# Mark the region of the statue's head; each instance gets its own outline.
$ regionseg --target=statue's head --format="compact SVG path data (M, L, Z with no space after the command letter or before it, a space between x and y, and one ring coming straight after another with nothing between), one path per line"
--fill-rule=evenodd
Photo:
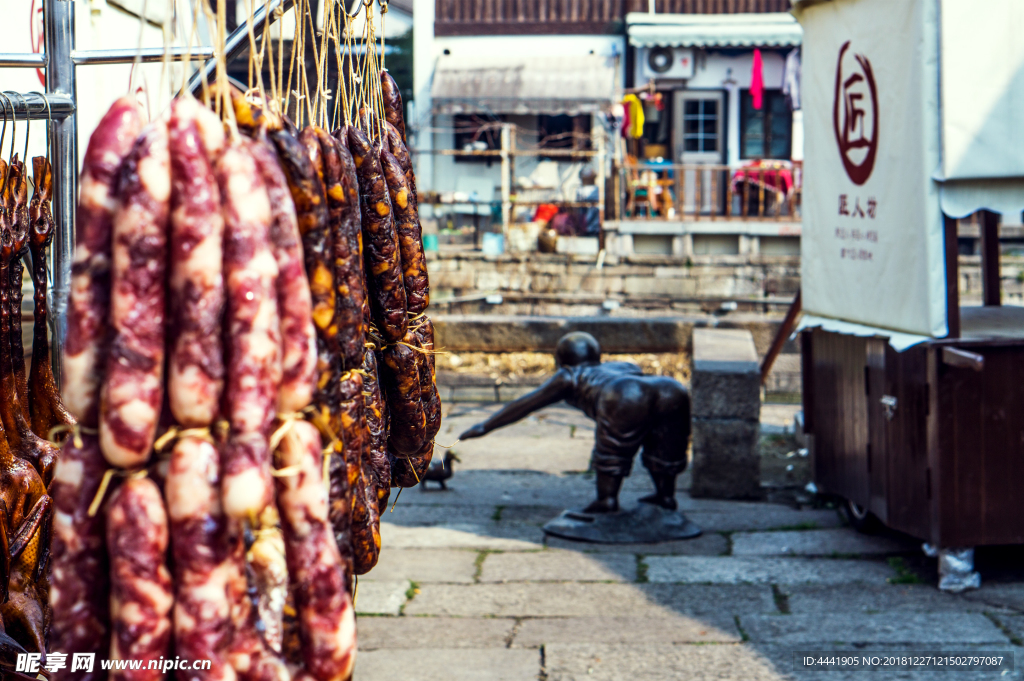
M571 332L560 339L556 347L555 354L556 363L557 367L568 366L574 366L586 364L595 364L600 362L600 347L598 342L591 334L583 332Z

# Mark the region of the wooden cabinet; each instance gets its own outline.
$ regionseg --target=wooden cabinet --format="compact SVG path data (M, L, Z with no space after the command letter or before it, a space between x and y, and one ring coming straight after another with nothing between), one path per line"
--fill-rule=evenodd
M1019 340L991 341L932 341L898 353L883 339L855 337L816 329L802 332L805 429L812 438L813 478L821 491L843 497L871 511L883 524L943 547L1024 543L1024 347ZM982 359L971 365L944 353L944 348L958 348Z

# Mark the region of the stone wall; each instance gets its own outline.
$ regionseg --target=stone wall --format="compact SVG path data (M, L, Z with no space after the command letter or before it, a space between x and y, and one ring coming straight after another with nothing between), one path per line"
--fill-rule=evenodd
M787 303L799 286L799 258L790 256L695 256L683 259L664 256L635 256L621 259L559 254L510 254L494 257L472 252L461 253L431 254L428 264L432 290L432 305L447 305L451 312L498 312L502 314L598 314L611 308L616 314L641 314L650 309L700 310L704 306L736 298L743 305L754 305L756 300L768 296L779 296ZM481 302L486 294L502 294L500 308L477 309L489 304Z

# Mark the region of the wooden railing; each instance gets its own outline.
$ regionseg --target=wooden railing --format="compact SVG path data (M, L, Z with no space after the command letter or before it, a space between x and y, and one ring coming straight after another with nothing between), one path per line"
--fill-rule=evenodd
M435 36L539 33L543 34L602 33L619 33L627 12L647 12L649 8L648 0L435 0ZM705 14L789 12L791 0L654 0L657 13L682 13Z
M631 163L620 168L619 185L624 194L620 219L683 220L756 220L799 221L802 183L802 162L778 163L767 162L763 165L734 168L715 164L657 164Z

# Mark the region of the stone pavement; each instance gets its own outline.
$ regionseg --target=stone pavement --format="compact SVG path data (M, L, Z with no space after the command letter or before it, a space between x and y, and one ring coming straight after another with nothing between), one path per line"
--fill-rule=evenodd
M456 444L458 461L447 491L405 489L381 524L383 546L379 566L359 580L357 598L359 652L355 679L366 681L589 681L711 679L732 681L930 679L948 681L1022 678L1021 671L797 671L794 651L830 651L839 654L997 651L1024 666L1024 573L1022 555L1010 549L978 552L983 589L958 596L936 591L935 561L924 558L916 541L900 535L863 536L844 526L835 510L777 503L693 500L682 490L678 496L681 509L706 532L698 539L653 545L601 546L545 538L540 527L565 508L582 507L593 497L593 478L586 473L594 426L581 414L561 404L481 439ZM450 406L437 441L451 444L464 428L486 417L497 406L461 403ZM626 505L648 492L651 483L638 462L620 497Z

